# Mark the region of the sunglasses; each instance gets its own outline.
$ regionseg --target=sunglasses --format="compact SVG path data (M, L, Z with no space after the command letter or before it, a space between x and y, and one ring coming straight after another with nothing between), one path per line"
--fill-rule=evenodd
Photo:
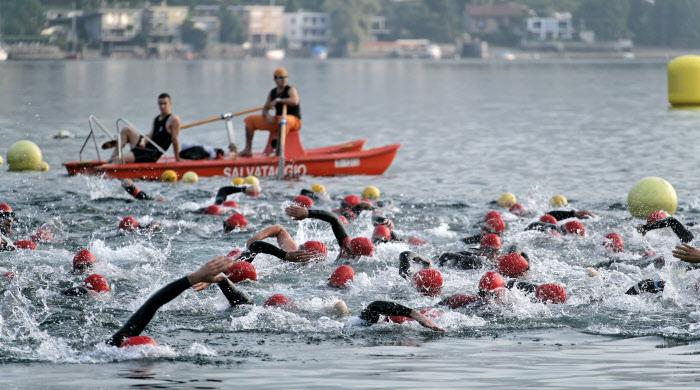
M276 76L275 79L278 80L282 80L287 79L287 76Z

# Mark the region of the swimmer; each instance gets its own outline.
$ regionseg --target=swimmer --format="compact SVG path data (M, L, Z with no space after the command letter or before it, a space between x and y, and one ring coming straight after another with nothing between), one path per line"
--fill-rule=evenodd
M348 234L337 216L327 211L314 209L306 209L305 207L297 205L290 205L285 210L286 214L295 220L302 220L308 218L317 219L326 222L330 224L340 249L338 259L356 259L362 256L373 256L374 252L374 246L369 238L363 237L359 237L351 238Z
M163 202L167 199L162 196L151 196L142 191L134 184L133 180L129 179L124 179L121 183L122 187L127 193L137 200L154 200Z
M110 292L111 290L108 280L103 276L99 274L92 274L84 279L82 286L73 287L66 290L62 291L62 295L71 296L83 296L87 295L94 296L97 294Z
M462 239L461 241L466 244L473 244L480 243L483 237L488 234L493 234L500 235L506 230L506 226L505 222L498 213L494 213L490 212L486 216L484 220L478 225L481 229L480 233Z
M476 269L480 269L489 265L493 266L500 253L502 247L502 243L500 237L492 232L483 236L477 251L472 250L455 252L447 252L443 253L438 257L437 262L440 266L450 266L466 270ZM507 253L519 253L528 260L530 260L525 253L519 251L513 246L508 249Z
M268 254L276 257L284 261L299 263L304 263L313 260L317 260L325 258L327 250L322 243L313 241L313 245L311 241L299 247L292 237L282 225L277 224L268 227L258 232L247 241L247 246L250 253L246 260L252 262L256 255L260 253ZM276 238L278 247L263 241L268 238ZM312 249L315 245L317 250Z
M13 225L16 219L15 213L11 207L6 203L0 203L0 251L5 251L14 250L15 248L12 241L10 237L13 232Z
M652 230L670 227L676 236L680 239L682 243L689 243L694 239L694 235L679 221L673 217L667 217L662 219L654 221L654 220L649 221L645 224L637 226L636 230L641 234L644 235Z
M161 307L174 299L186 290L193 286L203 282L208 283L217 283L227 280L224 274L231 262L231 260L221 256L213 259L203 265L196 271L188 275L174 281L163 287L151 296L127 321L106 343L115 346L121 346L124 341L131 337L140 335Z
M215 199L215 205L222 205L226 200L228 196L237 193L244 193L249 196L253 197L258 196L260 192L260 188L254 185L250 185L246 186L225 186L218 189Z
M125 216L120 222L118 228L120 231L129 232L143 231L144 232L155 232L161 230L161 225L157 222L153 222L147 225L141 225L135 217L131 216Z

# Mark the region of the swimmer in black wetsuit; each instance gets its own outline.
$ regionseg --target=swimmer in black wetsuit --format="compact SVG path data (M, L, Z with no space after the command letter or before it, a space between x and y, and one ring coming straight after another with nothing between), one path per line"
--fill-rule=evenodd
M217 257L203 265L196 271L186 276L172 282L162 288L152 295L127 321L106 343L110 345L120 346L124 340L130 337L139 335L145 328L152 319L159 308L176 298L183 292L191 287L200 283L215 283L224 282L227 280L224 273L232 261L224 257ZM229 290L229 296L225 291L224 293L229 300L237 300L246 301L245 294L242 294L233 288L233 292Z
M129 179L122 180L122 188L124 188L126 192L130 195L135 199L140 200L152 200L157 199L142 191L135 185L133 181Z
M359 317L364 323L364 325L370 325L378 323L382 315L383 316L393 316L408 317L415 320L424 327L436 331L443 332L445 331L434 323L434 322L418 311L394 302L382 301L374 301L367 306L360 314Z
M296 205L290 205L285 209L285 213L292 218L296 220L302 220L308 218L317 219L329 223L335 236L340 248L338 259L348 259L357 258L363 256L371 256L374 251L374 247L370 240L364 237L350 238L337 216L330 212L324 210L308 209L302 206Z
M256 255L260 253L268 254L276 257L284 261L302 263L317 259L319 255L300 248L291 236L281 224L270 226L258 232L248 240L247 245L250 255L246 257L246 261L252 262ZM279 248L262 240L270 237L276 238Z
M689 243L694 239L694 235L679 221L673 217L668 217L661 220L650 222L646 224L640 225L636 228L639 233L643 235L652 230L670 227L672 230L681 241L683 243Z
M573 218L582 219L588 219L593 217L594 215L593 213L587 210L575 210L552 210L547 212L546 214L553 216L557 221L561 221L565 219Z
M260 190L257 186L250 185L246 186L225 186L218 189L215 199L215 204L220 205L224 203L229 195L242 192L249 196L255 196L259 194Z

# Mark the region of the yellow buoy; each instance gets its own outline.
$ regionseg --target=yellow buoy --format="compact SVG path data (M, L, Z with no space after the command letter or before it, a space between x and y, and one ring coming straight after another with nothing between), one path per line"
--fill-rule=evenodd
M7 160L10 171L34 171L39 170L42 159L42 153L39 147L33 142L26 140L22 140L13 144L8 151L7 156Z
M670 61L667 66L668 82L668 98L669 102L673 107L694 106L700 106L700 56L694 55L686 55L677 57Z
M640 218L645 218L654 211L663 210L671 214L675 213L677 206L677 195L672 185L667 181L659 177L646 177L637 182L628 193L628 208L631 215Z
M551 197L550 201L550 205L553 207L562 207L567 205L568 204L568 200L564 195L558 194Z
M365 199L374 200L378 200L380 197L381 193L378 187L370 185L370 186L365 187L362 192L362 197Z
M50 166L47 162L43 161L42 161L39 166L39 168L38 170L42 172L47 172L50 170Z
M231 183L235 186L240 186L244 184L245 184L245 179L241 177L237 177L233 179L232 179Z
M160 177L161 181L166 182L173 183L178 181L177 173L173 170L168 169L163 172Z
M316 183L311 186L311 190L315 193L326 193L326 189L324 185L317 183Z
M260 185L259 181L257 177L250 175L252 176L247 176L245 179L245 184L253 185L258 186Z
M499 197L497 201L497 204L502 207L506 208L510 208L512 206L517 203L517 199L515 195L513 193L507 192L503 192Z
M182 181L185 183L190 184L196 184L198 181L198 174L192 171L187 171L189 172L184 173L182 177Z

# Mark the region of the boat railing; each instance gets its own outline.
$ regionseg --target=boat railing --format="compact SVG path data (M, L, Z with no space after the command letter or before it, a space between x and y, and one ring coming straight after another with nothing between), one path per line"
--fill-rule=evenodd
M114 139L113 135L95 115L89 115L88 120L90 131L83 144L80 150L79 155L79 161L83 161L82 157L84 150L91 138L92 138L95 148L97 154L98 160L101 160L99 149L96 138L95 132L95 128L99 129L107 135L110 139Z
M125 118L118 118L116 121L116 127L119 132L120 126L120 122L123 122L127 127L132 129L136 132L163 154L167 153L162 148L139 130ZM121 149L122 147L120 138L118 138L119 158L121 162L122 160Z

